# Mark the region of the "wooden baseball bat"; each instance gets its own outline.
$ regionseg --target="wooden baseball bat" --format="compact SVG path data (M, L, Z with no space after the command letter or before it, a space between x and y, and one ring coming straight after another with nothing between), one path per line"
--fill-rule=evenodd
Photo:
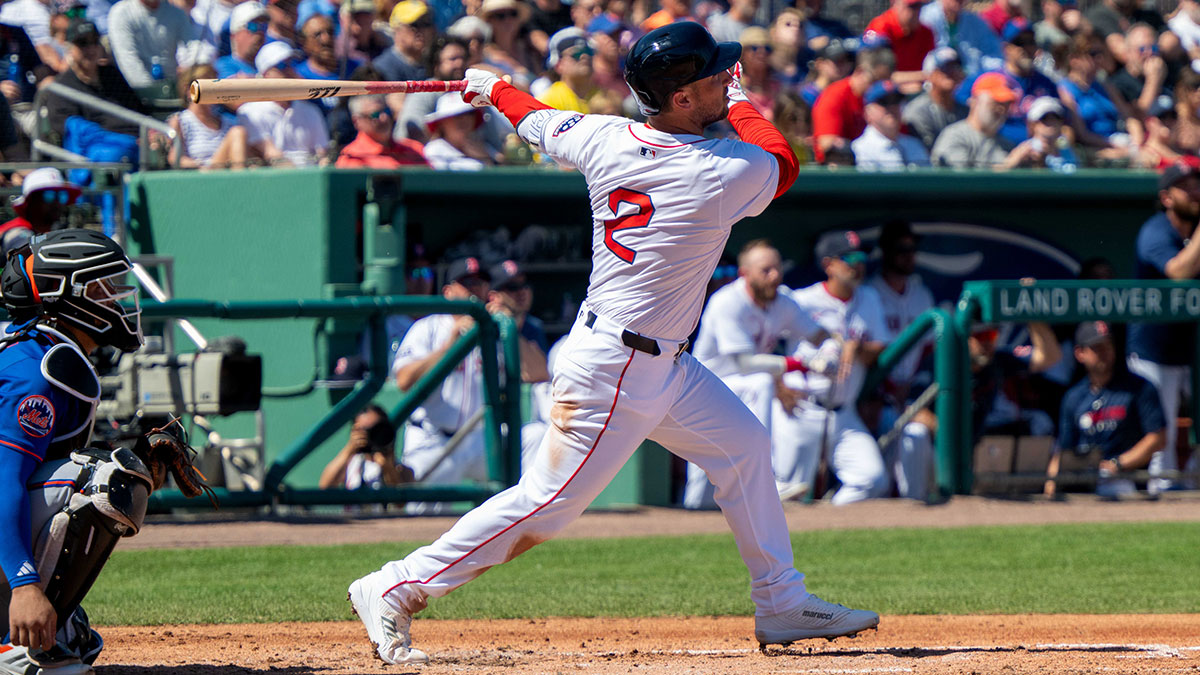
M464 91L467 84L466 80L448 81L356 81L276 78L232 78L234 79L194 80L189 86L189 97L193 102L206 104L235 103L258 101L289 101L375 94Z

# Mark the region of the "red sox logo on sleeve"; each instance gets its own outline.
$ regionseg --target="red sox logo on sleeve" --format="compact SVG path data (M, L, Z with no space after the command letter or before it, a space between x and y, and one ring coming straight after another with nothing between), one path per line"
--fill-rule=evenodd
M553 132L552 136L557 138L560 134L564 133L574 127L579 121L583 119L583 114L576 114L566 120Z
M20 401L17 412L17 421L22 429L31 436L39 438L44 437L50 433L54 426L55 414L54 406L46 397L39 395L31 395Z

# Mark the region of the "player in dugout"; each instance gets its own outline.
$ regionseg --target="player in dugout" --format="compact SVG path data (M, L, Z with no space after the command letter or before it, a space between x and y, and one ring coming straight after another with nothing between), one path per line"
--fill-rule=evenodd
M799 164L786 139L748 101L733 73L742 49L738 43L718 43L697 23L681 21L648 32L631 48L624 73L648 122L554 110L486 71L469 68L464 99L479 107L493 105L512 122L521 136L561 164L580 169L588 184L594 213L593 268L586 300L554 362L552 423L533 462L517 483L467 514L436 541L350 584L349 598L379 656L387 663L421 663L429 657L410 643L411 618L433 597L440 597L548 539L580 515L647 437L705 470L749 572L757 641L763 645L851 635L878 625L879 614L827 602L807 591L803 575L795 569L787 526L775 486L769 435L742 401L684 349L701 313L706 287L735 222L761 213L796 180ZM742 140L704 138L705 127L727 118Z

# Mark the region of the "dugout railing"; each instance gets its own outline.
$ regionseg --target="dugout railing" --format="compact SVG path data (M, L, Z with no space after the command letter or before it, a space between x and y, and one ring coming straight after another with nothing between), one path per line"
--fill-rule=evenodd
M957 427L947 429L939 409L939 450L943 441L958 448L956 470L946 481L957 494L970 494L975 479L974 456L975 435L971 406L972 373L969 362L968 339L975 323L1027 323L1033 321L1052 323L1076 323L1099 320L1117 323L1141 322L1160 323L1200 323L1200 282L1140 280L1004 280L965 282L953 319L954 348L957 364L951 371L957 379L954 386L964 395L955 398L955 407L945 419L957 419ZM1192 392L1190 413L1193 420L1200 420L1200 370L1200 343L1198 339L1190 372ZM1150 476L1145 470L1121 473L1123 477L1143 479ZM1012 476L1014 482L1028 486L1036 476ZM1175 411L1165 411L1170 424L1174 422ZM1183 472L1173 472L1165 477L1187 477ZM1194 446L1196 429L1193 424L1191 440ZM942 480L939 464L939 485ZM1075 358L1064 353L1063 358Z
M360 321L368 337L371 366L367 378L360 380L323 416L297 436L266 469L262 490L247 491L215 490L222 506L253 507L381 504L411 501L480 502L517 482L520 471L520 374L516 324L507 317L490 315L481 303L428 297L393 296L361 297L324 300L233 302L182 300L145 304L142 315L148 319L208 318L226 320L300 319ZM461 336L440 360L406 392L388 414L398 427L475 347L480 349L483 373L484 406L482 420L489 478L484 484L435 485L411 484L394 487L361 490L294 488L286 482L287 476L297 465L346 424L381 391L388 379L388 345L384 319L389 314L466 314L475 319L475 326ZM198 507L206 500L188 500L176 489L163 489L151 496L150 508L154 510Z

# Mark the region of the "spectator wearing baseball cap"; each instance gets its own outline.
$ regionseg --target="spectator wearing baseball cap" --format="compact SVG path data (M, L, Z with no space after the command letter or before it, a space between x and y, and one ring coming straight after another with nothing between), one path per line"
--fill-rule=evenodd
M561 30L551 37L549 43L550 53L546 63L558 79L536 95L538 100L559 110L570 110L587 114L590 110L586 100L595 92L595 86L592 81L592 62L593 52L583 31L572 26ZM539 88L535 85L532 89L536 91Z
M371 64L385 80L397 81L426 79L429 74L424 62L425 51L432 45L434 37L434 25L432 13L428 5L421 0L403 0L397 3L390 16L389 23L393 31L393 47L375 58Z
M424 147L425 158L435 170L475 171L496 163L495 158L496 154L482 141L478 132L481 122L481 114L477 109L463 101L460 95L454 92L440 95L434 112L426 116L425 120L431 139Z
M874 171L893 171L915 166L929 166L929 155L922 143L915 138L901 133L901 118L900 107L904 98L891 81L880 81L872 85L864 95L864 111L867 127L863 134L850 144L859 170Z
M146 109L140 98L129 85L116 66L107 59L97 28L90 20L72 17L68 25L66 35L69 44L68 55L68 69L56 77L55 83L137 112L145 113ZM43 110L53 135L52 142L64 143L67 136L67 120L74 117L96 125L103 130L136 137L138 126L108 113L66 98L48 90L43 95Z
M246 102L237 111L238 124L246 128L248 146L259 156L269 162L305 166L324 162L330 141L328 128L323 112L318 105L310 101L272 102ZM295 77L294 62L303 56L285 42L270 42L261 48L255 60L256 67L261 77L268 78Z
M81 193L80 187L65 180L58 169L47 167L34 170L24 178L21 195L14 200L12 205L17 217L0 225L0 259L5 259L9 253L23 245L34 235L49 232L64 216L68 205L75 203Z
M1105 321L1089 321L1079 325L1075 333L1074 357L1083 367L1087 375L1068 390L1062 400L1059 428L1054 452L1048 465L1044 492L1047 497L1054 497L1057 490L1056 481L1064 452L1086 455L1095 450L1100 450L1100 477L1096 489L1102 497L1117 498L1136 492L1134 482L1118 474L1143 468L1150 464L1155 453L1162 451L1166 443L1168 421L1154 386L1143 378L1119 368L1110 327Z
M255 58L264 43L269 20L266 7L256 0L249 0L234 7L230 19L231 54L218 58L214 65L219 78L225 78L237 76L247 76L252 77L256 75Z
M895 55L896 65L897 72L920 72L926 55L935 48L935 38L932 30L920 22L921 7L929 0L893 0L891 8L869 22L864 33L864 39L871 37L881 37L886 39Z
M1070 140L1062 134L1065 114L1063 106L1058 100L1050 97L1042 97L1035 100L1027 115L1030 138L1017 145L1002 164L1003 168L1049 168L1055 171L1067 173L1074 172L1078 167L1078 161L1071 147Z
M393 41L389 33L376 29L375 22L377 11L374 0L343 0L339 12L344 28L336 38L336 52L349 60L365 64L382 55L392 46Z
M1162 210L1145 221L1138 232L1136 243L1135 277L1139 279L1186 281L1200 278L1200 237L1195 234L1200 219L1200 174L1194 166L1181 161L1166 168L1160 175L1158 198ZM1149 467L1152 474L1177 469L1175 450L1177 430L1175 419L1182 397L1187 395L1192 364L1197 336L1194 324L1160 324L1135 322L1128 325L1127 364L1130 371L1146 379L1157 389L1167 422L1165 449L1154 454ZM1173 481L1156 477L1147 486L1155 494L1170 487ZM1189 468L1196 466L1189 461Z
M925 67L927 83L923 92L904 106L902 120L927 149L931 149L939 134L948 126L967 117L968 105L957 100L954 93L965 78L958 53L951 47L939 47L926 56Z
M715 14L707 18L707 26L714 39L720 42L738 41L743 32L752 26L763 27L754 19L759 7L759 0L730 0L728 11Z
M491 41L484 46L485 63L511 77L515 86L527 90L535 77L535 73L541 72L544 63L540 54L533 45L524 27L530 16L530 7L522 0L484 0L478 13L488 24L492 31Z
M932 30L937 48L953 48L958 54L964 71L972 76L982 72L999 69L1003 63L1002 44L995 32L979 16L964 8L962 0L935 0L922 7L919 20Z
M1019 98L1010 81L1004 74L994 72L980 75L971 87L970 109L967 118L946 127L938 137L931 152L932 163L936 166L945 166L957 168L993 168L1002 164L1007 156L1010 145L997 134L1007 118L1009 107Z
M859 50L855 68L850 75L829 85L818 97L812 111L814 150L817 161L823 163L850 163L849 150L850 142L862 134L866 127L863 109L863 95L870 86L876 82L890 79L895 67L894 54L887 48L876 48Z
M353 141L341 149L336 162L337 168L369 168L392 169L407 165L427 166L421 145L415 141L406 138L398 141L393 138L394 119L383 95L351 97L348 107L357 134Z
M832 39L817 53L809 65L808 75L799 93L810 106L814 105L821 92L832 83L847 77L853 71L858 43L857 39Z

